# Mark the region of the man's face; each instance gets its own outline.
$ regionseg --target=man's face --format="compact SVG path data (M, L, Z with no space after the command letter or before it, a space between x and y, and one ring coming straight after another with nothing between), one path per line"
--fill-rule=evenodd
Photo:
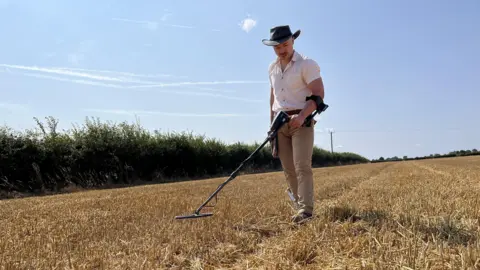
M293 47L293 38L290 38L290 39L278 45L274 46L274 50L277 56L282 60L287 59L292 55L294 50Z

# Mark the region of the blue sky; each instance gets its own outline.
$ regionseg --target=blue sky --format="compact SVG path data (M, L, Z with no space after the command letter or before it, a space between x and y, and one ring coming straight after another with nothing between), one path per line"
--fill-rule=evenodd
M275 57L273 49L262 44L260 39L268 37L270 26L289 23L293 31L301 29L301 34L295 45L297 51L319 62L325 86L326 102L331 107L318 118L314 144L330 150L330 136L326 130L333 128L334 150L355 152L370 158L385 156L418 156L464 149L480 148L480 126L476 116L480 115L480 108L475 107L480 97L479 82L474 76L480 74L479 60L480 36L480 2L475 0L453 1L373 1L299 1L296 7L293 1L120 1L0 0L0 83L0 117L2 123L19 130L34 127L33 117L53 116L59 119L61 128L70 129L73 123L83 123L86 116L94 116L104 120L134 122L136 114L144 128L166 131L189 131L230 142L264 141L269 123L269 106L268 65Z

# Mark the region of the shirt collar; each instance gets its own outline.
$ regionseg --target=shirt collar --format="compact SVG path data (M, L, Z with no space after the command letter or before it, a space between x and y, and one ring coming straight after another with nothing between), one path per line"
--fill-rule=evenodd
M298 52L295 50L293 51L293 55L291 61L292 62L297 62L295 61L299 60L300 56ZM276 63L277 64L281 63L280 62L280 60L277 56Z

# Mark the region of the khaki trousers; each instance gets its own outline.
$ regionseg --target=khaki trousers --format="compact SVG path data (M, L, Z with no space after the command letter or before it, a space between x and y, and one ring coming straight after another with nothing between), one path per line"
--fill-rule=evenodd
M300 212L304 212L313 213L314 201L313 179L312 164L312 160L314 137L314 123L309 127L292 128L287 123L280 128L278 132L278 155L282 165L288 186L292 192L297 202Z

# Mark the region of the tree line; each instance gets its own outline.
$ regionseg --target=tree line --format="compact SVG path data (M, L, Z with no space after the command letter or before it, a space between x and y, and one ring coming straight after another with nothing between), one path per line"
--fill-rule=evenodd
M427 156L423 156L411 157L405 156L401 157L401 158L397 156L384 158L385 157L381 157L377 159L372 159L371 161L372 163L385 162L391 161L414 160L432 159L435 158L445 158L454 157L469 156L480 155L480 150L479 152L476 148L471 150L462 150L452 151L448 153L444 154L431 154Z
M240 143L226 144L216 139L187 133L171 133L149 132L138 124L102 122L98 119L88 118L82 126L74 125L72 129L61 132L57 130L58 120L52 117L46 117L46 124L34 118L38 127L23 132L15 131L7 127L0 128L0 194L22 193L37 194L60 191L70 186L85 188L94 188L118 184L129 185L140 183L160 183L199 179L228 175L260 145ZM315 147L312 162L314 167L367 163L369 159L354 153L334 153ZM269 143L242 168L243 173L254 173L281 170L280 160L272 158Z

